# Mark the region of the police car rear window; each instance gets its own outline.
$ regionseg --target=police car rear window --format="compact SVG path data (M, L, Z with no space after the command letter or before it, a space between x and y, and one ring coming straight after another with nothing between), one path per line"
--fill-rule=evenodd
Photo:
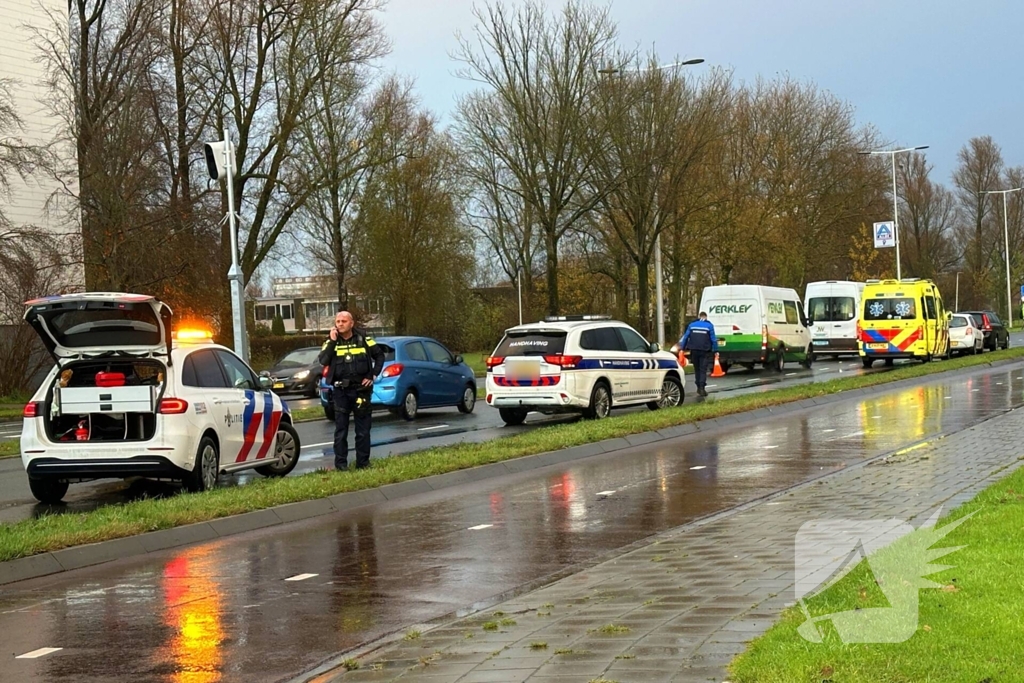
M915 300L911 298L877 298L864 301L864 319L870 321L899 320L915 319L917 315L916 310Z
M493 355L499 357L538 355L557 355L563 353L566 339L566 333L557 331L510 333L503 338Z

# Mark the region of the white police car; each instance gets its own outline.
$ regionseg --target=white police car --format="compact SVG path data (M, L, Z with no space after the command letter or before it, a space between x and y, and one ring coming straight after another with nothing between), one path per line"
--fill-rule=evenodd
M183 330L172 336L170 307L150 296L118 293L86 293L42 298L27 302L26 321L34 328L57 363L25 408L21 444L22 458L33 494L42 502L60 502L72 482L103 478L143 477L183 481L189 491L212 489L219 474L253 468L269 477L289 474L298 460L300 445L286 404L268 388L269 378L261 379L229 349L211 343L209 333Z
M530 410L544 413L581 412L588 418L605 418L613 407L645 404L653 410L683 403L685 376L674 355L660 350L658 343L649 343L629 325L603 316L562 316L508 329L492 355L487 360L486 403L499 409L503 421L509 425L521 424Z

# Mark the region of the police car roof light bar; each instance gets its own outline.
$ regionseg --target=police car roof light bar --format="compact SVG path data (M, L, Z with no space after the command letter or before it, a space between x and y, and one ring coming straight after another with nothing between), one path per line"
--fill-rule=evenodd
M546 322L559 322L580 321L603 320L610 320L612 316L606 315L569 315L565 316L548 316L543 320Z

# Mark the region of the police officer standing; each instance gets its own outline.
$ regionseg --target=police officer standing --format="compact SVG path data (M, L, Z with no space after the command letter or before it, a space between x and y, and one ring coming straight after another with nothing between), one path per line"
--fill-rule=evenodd
M320 364L329 368L327 378L332 385L336 427L334 441L335 469L347 470L348 442L348 433L350 414L355 418L356 469L368 467L370 458L370 433L372 421L371 404L373 378L381 372L385 355L372 338L354 329L354 318L349 311L339 311L336 316L334 327L318 358Z
M694 365L695 379L698 395L704 397L708 395L705 388L708 365L718 347L713 324L707 320L707 314L703 311L699 313L698 319L689 325L678 345L680 350L690 350L690 358Z

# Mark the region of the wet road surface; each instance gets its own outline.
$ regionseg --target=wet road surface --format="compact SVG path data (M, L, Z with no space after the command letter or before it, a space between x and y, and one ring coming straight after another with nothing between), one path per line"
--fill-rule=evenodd
M929 437L957 430L1024 404L1024 364L880 393L875 398L844 402L727 431L648 445L573 463L369 507L280 529L265 531L8 586L0 590L0 631L4 636L0 681L286 681L338 654L452 613L465 613L648 536ZM19 654L44 652L33 659L14 659Z
M375 412L372 436L372 457L378 458L466 441L481 442L533 429L538 426L578 420L577 416L548 416L532 413L522 427L505 427L497 411L480 400L473 414L461 414L456 408L424 410L415 421L408 422L385 411ZM31 494L20 458L0 460L0 523L9 523L52 512L82 512L106 505L140 498L173 495L181 490L178 485L140 480L132 482L114 479L72 484L62 506L39 505ZM723 378L709 380L709 393L731 396L774 389L783 384L788 385L826 381L842 376L889 371L880 364L870 370L864 370L857 358L821 360L808 371L796 364L789 364L784 373L736 368ZM300 460L293 473L298 474L333 466L333 424L323 420L296 424L302 446ZM220 485L242 485L261 476L252 472L221 476ZM309 398L288 401L293 408L319 404ZM687 404L697 400L691 377L688 381ZM647 411L645 407L614 411L615 415L636 410ZM353 431L350 435L350 444L355 443Z

